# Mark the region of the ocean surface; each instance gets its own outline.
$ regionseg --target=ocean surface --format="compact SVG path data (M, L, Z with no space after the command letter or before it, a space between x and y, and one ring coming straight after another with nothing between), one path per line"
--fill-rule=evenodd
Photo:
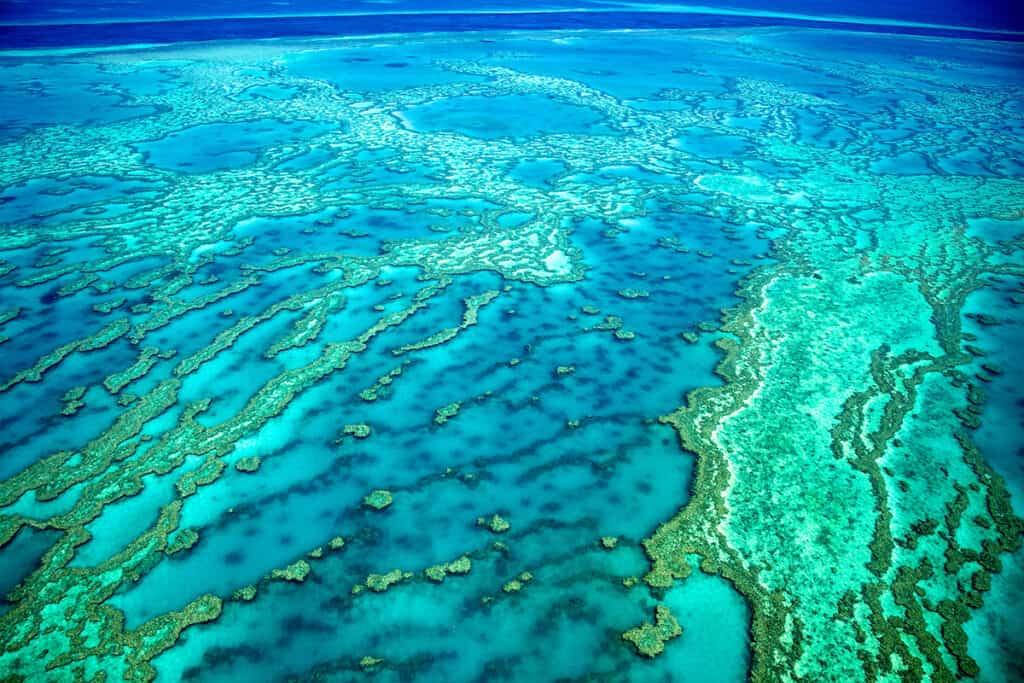
M1021 680L1024 676L1024 353L1024 29L1009 5L866 3L847 13L813 4L734 3L728 11L637 3L274 3L181 5L9 1L0 11L0 620L0 681L692 681Z

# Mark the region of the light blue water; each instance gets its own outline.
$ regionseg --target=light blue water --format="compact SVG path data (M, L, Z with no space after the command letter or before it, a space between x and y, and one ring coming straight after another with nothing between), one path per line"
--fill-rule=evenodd
M700 571L662 591L640 580L652 567L640 544L692 499L697 459L659 419L685 404L689 391L723 384L715 331L725 311L741 302L736 288L769 269L802 273L805 257L776 240L806 227L845 257L859 250L883 273L893 253L877 254L876 221L894 209L870 193L885 184L931 178L1012 181L1020 176L1021 116L1015 45L964 43L953 66L934 63L943 51L934 41L774 30L757 32L492 34L178 46L147 52L4 63L0 181L0 311L21 310L1 327L4 382L36 364L47 354L124 319L129 330L102 348L77 347L49 369L0 393L0 477L6 484L61 450L78 455L2 503L0 521L29 523L0 549L1 590L37 583L81 592L66 624L102 608L123 615L124 636L133 638L205 594L224 601L218 619L194 625L151 661L159 680L355 680L364 655L383 659L372 676L382 680L746 680L751 670L751 603L726 579ZM970 219L968 233L1005 250L989 257L1005 274L968 298L963 312L993 314L999 326L962 318L988 355L965 366L998 363L974 439L1019 504L1024 492L1020 406L1019 222ZM1019 551L995 579L990 601L970 627L972 654L987 671L1007 671L1015 652L1009 609L1019 594ZM198 543L175 555L149 549L138 576L113 578L109 596L96 587L177 500L181 517L165 541L194 529ZM685 631L656 659L638 657L620 635L652 617L656 605L667 605ZM175 396L135 431L102 442L134 397L146 397L173 380ZM966 110L954 136L927 124L939 100L957 110L964 78L979 111ZM32 490L138 444L49 503ZM2 661L4 671L34 673L52 652L40 637ZM215 452L225 471L186 497L177 486ZM469 556L472 570L435 585L423 570ZM66 533L88 532L65 565L43 555ZM145 357L147 348L166 352L116 390L103 383ZM352 588L395 568L413 575L385 592ZM302 583L267 578L304 557L313 569ZM341 345L352 354L309 381L297 380ZM395 502L379 512L362 504L375 488L391 491ZM850 71L860 63L891 66L875 83ZM82 386L84 408L64 416L62 396ZM791 329L772 329L757 340L767 348L789 342ZM496 513L512 525L500 534L476 523ZM467 321L467 302L489 291L495 297ZM86 515L87 505L121 490L130 494ZM244 473L234 466L251 455L260 458L259 471ZM524 571L533 575L517 592L501 589ZM437 410L457 402L459 413L440 425ZM847 158L839 179L816 175ZM371 427L363 440L343 432L357 423ZM365 390L400 367L369 401ZM446 330L454 331L437 345L415 345ZM258 587L252 603L235 594L249 584ZM5 635L23 622L0 615ZM999 186L1011 206L1019 185ZM993 117L987 92L1005 99ZM342 550L325 549L338 534L347 540ZM62 138L53 123L81 133ZM97 666L115 671L116 653Z
M258 120L230 123L201 125L188 128L155 141L141 144L137 146L151 164L160 168L186 172L201 173L241 167L253 162L261 148L309 137L313 137L330 129L329 125L298 121L293 122L269 120Z
M599 112L565 104L554 98L535 95L508 95L496 97L461 97L432 102L401 112L402 117L415 131L428 132L449 131L469 136L487 139L503 137L522 138L543 133L574 133L586 135L612 132L602 125Z

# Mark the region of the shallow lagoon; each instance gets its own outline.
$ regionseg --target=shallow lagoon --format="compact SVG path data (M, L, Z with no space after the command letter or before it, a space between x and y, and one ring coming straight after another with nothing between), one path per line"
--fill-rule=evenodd
M73 93L97 91L97 79L118 79L119 103L69 122L76 136L43 125L0 144L0 263L5 364L1 391L0 564L23 582L0 621L7 643L0 669L33 677L51 656L73 652L62 673L132 670L162 680L350 680L366 672L385 680L735 680L768 675L769 662L839 678L901 657L932 669L1012 671L1014 655L1006 608L1019 593L1019 519L999 512L1002 481L1020 510L1020 429L998 426L1016 412L1022 242L1001 227L1024 209L1014 158L1020 126L997 126L1021 89L1007 63L1021 54L1015 45L963 41L970 65L942 64L931 40L777 30L494 34L198 45L50 60L45 67L8 57L4 69ZM661 604L683 628L656 657L639 656L622 634L653 620ZM888 655L857 638L881 615L910 642L940 642L935 658L915 645ZM923 597L871 593L930 561L938 571L918 578ZM966 651L939 626L954 604L973 611ZM52 635L25 638L62 599L69 615ZM7 111L29 111L34 92L6 89ZM375 510L365 496L386 488L393 502ZM982 450L982 461L953 437L963 429ZM798 646L777 625L807 624ZM929 134L938 125L972 130L959 137ZM88 651L119 633L123 650ZM957 74L982 72L983 84L965 83ZM950 535L920 531L941 520ZM821 52L838 35L843 51ZM77 646L60 639L82 628Z
M508 95L496 97L482 97L463 96L432 102L401 112L401 118L412 130L429 133L445 131L485 139L507 137L520 139L540 134L571 133L589 135L612 132L601 124L602 118L599 112L582 107L568 106L557 99L538 95Z

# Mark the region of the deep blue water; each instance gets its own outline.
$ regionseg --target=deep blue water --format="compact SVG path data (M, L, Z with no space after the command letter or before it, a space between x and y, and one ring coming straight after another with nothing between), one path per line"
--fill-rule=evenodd
M792 13L822 16L844 15L900 21L959 25L1003 30L1024 29L1020 3L1009 0L923 2L919 0L867 0L845 5L825 0L732 0L724 2L665 3L654 0L633 0L629 2L603 2L591 0L549 0L524 3L517 0L395 0L383 4L372 0L347 0L331 2L320 0L258 0L242 4L231 0L212 0L166 3L143 2L136 0L93 2L86 0L55 0L47 2L35 2L31 0L10 0L0 4L0 15L5 22L73 23L88 20L144 19L158 20L169 17L221 17L247 15L325 14L339 12L362 12L374 14L385 12L436 12L552 10L576 9L605 11L620 8L650 9L675 4L763 12Z
M676 28L783 25L828 27L839 17L849 29L947 36L958 36L964 32L938 26L970 28L972 37L1015 37L1004 33L1024 31L1024 17L1013 0L980 3L965 1L933 3L869 1L844 8L818 0L779 2L741 1L724 3L701 3L698 12L682 5L641 0L634 2L553 1L524 3L501 0L486 2L459 0L396 0L385 5L375 2L258 1L241 6L231 1L160 3L130 2L91 3L74 0L40 3L16 0L0 4L0 47L11 48L93 46L156 42L418 32L545 29ZM723 14L711 13L721 7ZM891 26L895 22L912 25Z

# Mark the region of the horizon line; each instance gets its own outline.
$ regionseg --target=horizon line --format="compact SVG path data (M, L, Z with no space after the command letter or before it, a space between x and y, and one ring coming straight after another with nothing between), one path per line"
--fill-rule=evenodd
M670 4L642 5L634 3L622 3L606 8L555 8L480 10L432 10L416 11L406 10L233 14L217 15L189 15L151 18L135 17L62 21L0 21L0 28L33 27L37 28L131 24L148 24L202 22L233 20L336 18L350 17L467 16L491 15L502 16L558 14L612 14L619 13L712 15L766 19L775 19L895 28L945 30L969 33L997 34L1011 36L1024 36L1024 30L912 21L853 15L818 15L788 12L754 10L731 8L717 8L705 5L676 5Z

